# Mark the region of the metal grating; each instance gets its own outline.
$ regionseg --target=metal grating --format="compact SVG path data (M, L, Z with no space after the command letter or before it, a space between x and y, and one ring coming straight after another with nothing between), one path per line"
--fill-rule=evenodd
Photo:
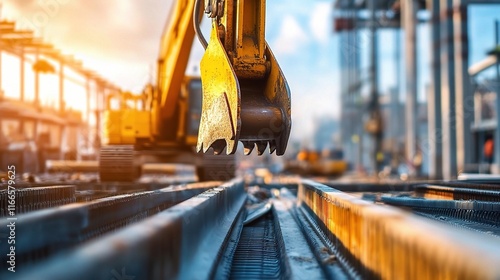
M241 233L239 242L235 253L233 259L230 276L229 279L283 279L283 274L279 240L275 227L272 211L256 221L245 226Z

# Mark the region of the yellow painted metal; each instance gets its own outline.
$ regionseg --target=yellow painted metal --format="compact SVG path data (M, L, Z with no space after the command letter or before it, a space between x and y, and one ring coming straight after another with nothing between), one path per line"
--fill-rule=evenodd
M135 121L134 123L135 137L136 138L148 139L151 137L150 116L151 116L149 112L145 111L135 111L133 117Z
M197 141L198 137L197 136L187 135L185 141L186 145L191 146L193 147L197 145Z
M226 0L224 4L223 16L216 16L213 20L210 40L200 66L203 86L203 110L199 133L197 149L206 152L210 147L214 148L215 153L219 154L227 144L226 152L230 154L235 152L237 142L241 141L245 147L245 154L250 153L256 145L260 156L269 144L271 154L276 150L277 155L284 155L291 127L291 113L290 90L283 74L271 50L265 41L265 0Z
M135 116L136 118L135 110L125 109L126 110L121 110L121 119L120 123L121 139L122 144L131 144L135 143Z
M158 63L158 98L160 99L159 108L153 109L163 118L170 118L173 116L177 102L189 57L190 52L194 36L194 29L192 21L192 13L194 6L194 0L180 1L175 1L175 6L162 36L161 46Z
M211 32L210 41L200 64L203 93L203 105L200 126L200 132L198 136L197 150L206 152L212 145L218 154L223 151L221 150L227 145L226 151L228 155L235 152L237 147L237 138L240 128L239 108L240 98L240 91L237 79L218 35L218 24L213 20Z
M111 111L109 110L104 113L103 122L103 127L102 142L105 144L121 144L121 111Z
M236 38L235 56L233 59L233 65L238 78L264 78L267 72L265 53L265 0L238 0L237 11L235 26L237 27Z
M143 101L141 96L134 95L128 92L121 92L119 93L108 96L107 102L107 109L104 113L102 139L104 144L112 145L129 144L135 144L137 138L141 138L146 139L151 137L150 114L149 112L141 110L138 106L138 101ZM111 99L118 99L119 104L118 108L114 109L112 108Z
M357 263L360 278L393 279L500 279L500 241L493 237L475 232L465 230L422 218L393 207L376 205L331 188L304 179L299 185L298 194L298 206L306 211L321 228L333 244L341 250L341 254L348 252L348 258Z

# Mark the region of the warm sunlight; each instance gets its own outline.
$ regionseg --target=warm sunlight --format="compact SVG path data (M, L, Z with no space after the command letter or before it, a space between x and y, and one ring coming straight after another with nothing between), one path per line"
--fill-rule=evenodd
M500 279L500 0L237 0L0 0L0 264L0 279L405 279Z
M85 114L87 101L86 98L86 78L68 67L64 67L64 100L67 109L79 110ZM5 98L20 99L21 85L20 87L21 73L20 58L11 54L2 52L1 58L2 86ZM59 97L60 87L59 74L60 68L59 63L46 57L40 56L40 58L49 62L55 69L56 73L39 73L39 100L41 105L47 107L57 109L59 108ZM24 70L24 101L34 101L35 93L35 73L33 69L34 55L27 55ZM91 82L91 95L95 93L95 88ZM96 107L92 103L91 108Z

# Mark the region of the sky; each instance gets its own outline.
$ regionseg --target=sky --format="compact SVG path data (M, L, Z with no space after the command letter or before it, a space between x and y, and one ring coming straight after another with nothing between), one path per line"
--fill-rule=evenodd
M70 54L83 61L84 66L95 71L121 88L139 93L148 81L155 80L155 68L161 35L171 7L174 1L170 0L84 0L3 0L2 17L17 21L18 27L31 29L65 53ZM340 113L340 77L339 60L340 56L338 38L333 32L333 0L307 0L307 7L300 0L267 0L266 38L284 73L292 93L292 139L311 140L315 119L337 117ZM500 9L480 6L471 9L471 61L480 59L490 44L493 32L492 24L487 23L500 14ZM393 59L395 46L394 33L390 31L381 31L379 36L380 48L380 92L384 93L395 86L396 68ZM419 29L419 50L423 50L419 62L419 92L421 100L425 99L424 88L429 82L428 65L428 27L422 25ZM85 93L76 77L64 87L71 89L72 94L67 101L70 106L80 108L83 103L81 97ZM195 39L187 74L196 74L204 50ZM13 81L18 70L16 65L6 68L9 59L5 57L1 72ZM47 89L54 88L57 82L54 77L44 76L41 80ZM361 41L360 49L364 52L369 46L369 39ZM203 27L208 38L209 21L205 20ZM18 92L14 81L9 91ZM27 91L32 91L33 85L27 84ZM31 74L27 72L27 81L32 80ZM362 70L367 68L366 58Z

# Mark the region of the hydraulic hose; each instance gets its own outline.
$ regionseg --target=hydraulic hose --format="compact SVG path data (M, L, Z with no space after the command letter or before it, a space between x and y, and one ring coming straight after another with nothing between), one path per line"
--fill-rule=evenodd
M206 49L208 44L206 40L201 31L200 26L200 21L201 23L200 17L201 19L200 14L201 8L200 6L202 1L200 0L196 0L193 12L193 23L195 31L196 34L198 39L204 48L205 49Z

